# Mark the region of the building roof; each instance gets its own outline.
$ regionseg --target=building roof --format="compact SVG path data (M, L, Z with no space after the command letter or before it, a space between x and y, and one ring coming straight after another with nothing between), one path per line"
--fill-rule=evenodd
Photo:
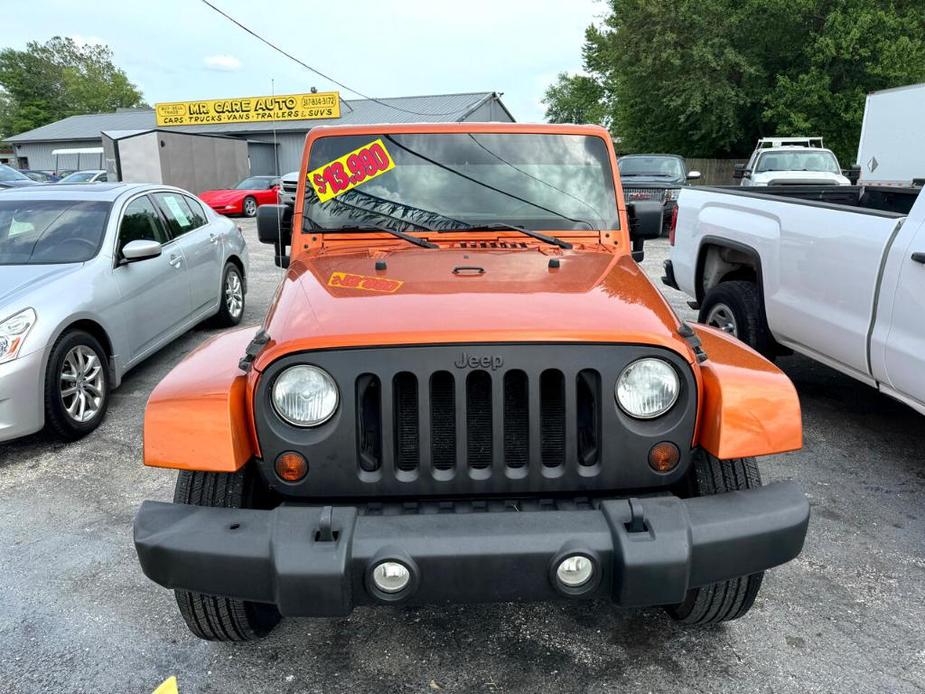
M298 131L303 132L319 125L426 122L451 122L461 120L483 103L494 99L507 111L496 92L476 92L470 93L382 98L375 101L363 99L341 101L341 117L337 119L324 119L289 121L278 121L270 123L235 123L167 128L161 129L189 133L235 134ZM156 128L155 112L151 110L125 110L112 113L77 115L4 139L10 143L21 143L82 140L98 140L102 131L147 130Z

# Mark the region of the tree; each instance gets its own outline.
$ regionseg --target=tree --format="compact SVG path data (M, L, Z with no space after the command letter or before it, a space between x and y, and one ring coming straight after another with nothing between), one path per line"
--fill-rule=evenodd
M547 88L542 102L547 105L546 120L552 123L582 123L605 124L608 119L608 111L603 102L604 96L604 89L594 78L583 75L571 76L564 72L559 74L556 83Z
M0 109L0 135L7 136L35 128L71 115L111 111L119 107L135 107L143 104L141 94L129 80L124 72L112 63L112 52L106 45L79 45L69 37L54 37L45 43L29 42L24 51L8 48L0 51L0 85L3 89L2 99L4 108Z
M760 135L822 135L845 163L852 161L860 130L865 93L925 80L925 5L919 0L681 0L608 0L609 10L601 25L587 28L584 50L585 70L599 86L612 130L628 151L671 151L688 156L718 157L747 155ZM549 103L553 113L559 104Z

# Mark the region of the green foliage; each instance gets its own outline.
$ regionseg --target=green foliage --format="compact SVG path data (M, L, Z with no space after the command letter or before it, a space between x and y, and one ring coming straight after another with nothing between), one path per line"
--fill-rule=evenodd
M690 156L719 157L748 155L759 136L822 135L845 165L854 161L867 92L925 81L925 1L908 0L607 0L609 10L601 25L588 27L584 49L585 69L600 88L604 118L627 151L668 151ZM565 74L547 93L548 114L567 112L575 91L557 89L573 80ZM594 113L594 104L582 102L582 113ZM584 95L594 94L592 87L582 86Z
M609 115L608 110L603 102L604 94L603 87L592 77L581 75L570 76L564 72L559 74L556 83L547 88L543 101L547 106L546 115L547 121L553 123L586 123L606 125Z
M79 45L68 37L54 37L45 43L29 42L24 51L8 48L0 51L0 85L4 89L0 96L0 135L7 136L26 131L71 115L112 111L119 107L134 107L142 104L142 95L128 79L124 72L112 64L112 52L108 47L99 45Z

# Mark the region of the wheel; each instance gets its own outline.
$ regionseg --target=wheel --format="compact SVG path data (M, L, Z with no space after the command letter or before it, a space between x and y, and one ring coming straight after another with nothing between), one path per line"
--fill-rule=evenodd
M256 200L252 197L248 196L243 200L242 208L244 216L249 217L255 217L257 212L257 205Z
M275 606L175 589L175 597L182 617L193 634L202 639L216 641L248 641L263 638L280 622L280 615ZM248 508L259 507L259 491L257 474L248 466L233 473L219 473L192 471L181 471L178 475L173 502L202 506L236 508Z
M718 328L736 337L769 359L773 359L778 353L777 347L767 323L764 307L756 284L749 281L736 280L721 283L709 290L703 300L698 319L702 323Z
M79 439L94 430L104 418L109 403L110 377L106 351L94 336L82 330L72 330L63 334L53 346L46 371L44 394L46 424L55 434L68 441Z
M666 608L672 618L682 624L704 626L736 619L746 614L753 605L765 575L761 572L752 575L728 580L689 590L685 599L681 604ZM695 458L692 479L692 494L700 496L761 487L761 480L756 461L752 458L719 460L703 452Z
M245 306L245 296L243 279L239 268L233 262L228 262L225 266L222 278L222 288L218 313L216 314L215 323L220 327L230 327L240 324Z

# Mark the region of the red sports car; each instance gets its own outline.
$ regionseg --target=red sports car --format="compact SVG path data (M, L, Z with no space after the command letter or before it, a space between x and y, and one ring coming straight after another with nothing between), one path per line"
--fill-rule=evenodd
M215 211L224 215L243 215L247 217L255 217L258 206L264 204L275 204L279 201L278 197L280 184L279 178L275 176L253 176L245 179L231 189L205 191L198 196Z

